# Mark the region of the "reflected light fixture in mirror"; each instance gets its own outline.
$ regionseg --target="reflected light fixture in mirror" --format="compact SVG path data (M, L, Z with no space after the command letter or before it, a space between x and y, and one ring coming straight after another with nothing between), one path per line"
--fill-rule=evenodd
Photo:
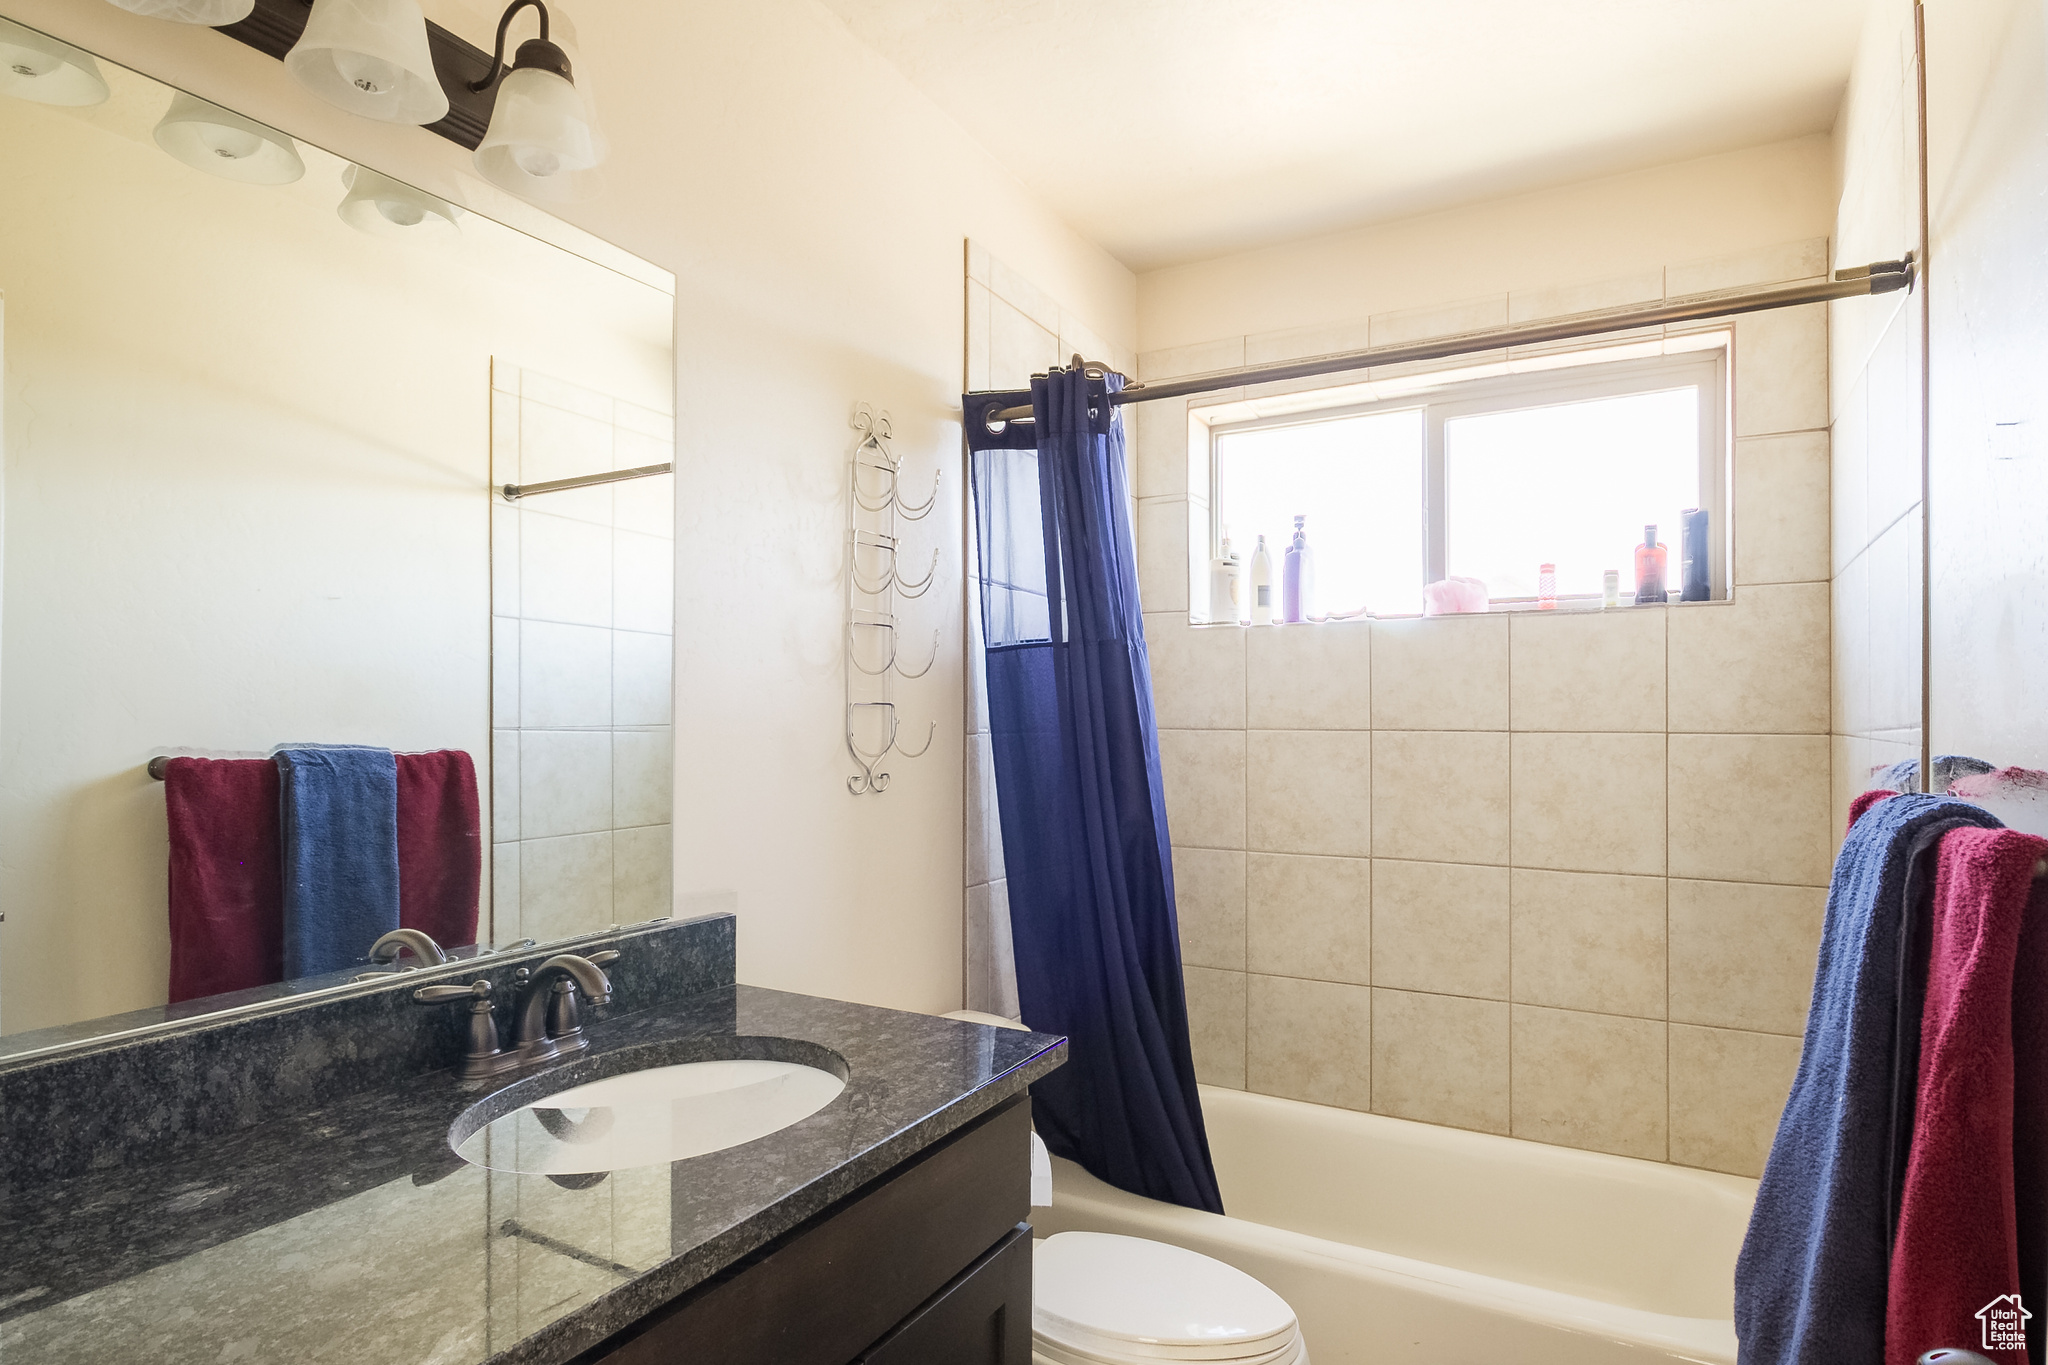
M589 108L574 84L570 61L562 48L549 40L549 15L541 0L514 0L500 20L490 71L470 88L480 92L498 84L492 118L472 160L479 173L494 185L525 198L559 202L586 197L595 186L592 173L604 157L604 144L593 126ZM510 69L503 68L507 30L519 10L530 6L538 12L541 37L521 43Z
M109 0L118 7L145 17L197 25L218 27L237 23L248 18L254 10L255 0Z
M0 19L0 93L45 105L75 107L97 105L109 99L110 88L90 54L4 19Z
M354 163L343 172L343 182L349 191L336 210L345 223L371 235L417 241L431 240L446 241L458 236L460 210L448 202Z
M179 92L154 131L154 139L163 150L191 167L228 179L254 184L279 185L295 182L303 176L305 167L290 137L190 94Z
M301 37L283 59L290 73L305 88L345 111L381 121L426 125L446 118L450 105L432 63L424 15L415 0L315 0Z

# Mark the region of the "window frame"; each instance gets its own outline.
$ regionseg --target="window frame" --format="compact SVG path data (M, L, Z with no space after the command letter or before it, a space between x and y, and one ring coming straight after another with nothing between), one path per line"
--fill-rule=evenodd
M1727 512L1731 505L1730 386L1725 345L1673 354L1620 360L1589 359L1525 373L1448 380L1436 388L1379 399L1296 409L1267 416L1216 422L1208 426L1208 559L1218 556L1221 547L1220 464L1222 438L1234 434L1404 411L1421 411L1424 429L1423 532L1425 584L1446 577L1446 423L1452 419L1690 387L1698 388L1700 506L1708 510L1711 545L1710 598L1727 599L1733 538ZM1529 597L1492 597L1491 604L1511 608L1535 602ZM1600 594L1564 594L1559 602L1597 601ZM1672 528L1663 543L1676 547L1679 528ZM1673 548L1674 572L1679 551Z

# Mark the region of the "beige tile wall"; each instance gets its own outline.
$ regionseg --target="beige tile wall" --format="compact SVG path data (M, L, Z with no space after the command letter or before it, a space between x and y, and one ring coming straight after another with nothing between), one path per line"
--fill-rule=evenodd
M1868 786L1872 770L1919 754L1921 720L1920 408L1918 343L1920 291L1837 301L1830 314L1833 685L1835 828L1841 830L1849 801ZM1834 241L1836 265L1895 256L1910 248L1917 232L1912 6L1895 2L1875 8L1865 31L1839 127L1843 170Z
M1186 404L1148 404L1137 415L1140 558L1198 1072L1206 1082L1409 1118L1750 1175L1759 1170L1797 1059L1832 855L1827 314L1820 307L1746 316L1734 322L1733 600L1609 613L1536 613L1260 628L1189 624L1189 543L1202 552L1204 453L1192 451ZM1672 268L1659 278L1600 281L1370 322L1352 332L1378 340L1456 330L1479 316L1523 317L1716 287L1813 277L1826 269L1825 241ZM1239 339L1140 358L1146 380L1335 348L1317 335Z
M1871 355L1837 354L1841 375L1833 435L1833 691L1836 829L1846 821L1847 802L1868 786L1873 769L1919 755L1921 658L1921 543L1918 458L1917 318L1911 301L1854 300L1860 312L1888 311Z

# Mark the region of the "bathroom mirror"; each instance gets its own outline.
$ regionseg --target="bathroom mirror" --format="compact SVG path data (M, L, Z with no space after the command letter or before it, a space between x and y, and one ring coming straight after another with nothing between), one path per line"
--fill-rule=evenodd
M0 18L0 416L5 462L0 644L0 1033L132 1026L354 983L393 897L438 906L453 951L564 938L670 913L669 709L674 521L672 478L660 475L507 499L502 489L672 461L673 279L568 225L495 212L481 181L473 205L453 204ZM171 773L183 758L239 762L239 799ZM227 979L211 969L245 955L270 963Z

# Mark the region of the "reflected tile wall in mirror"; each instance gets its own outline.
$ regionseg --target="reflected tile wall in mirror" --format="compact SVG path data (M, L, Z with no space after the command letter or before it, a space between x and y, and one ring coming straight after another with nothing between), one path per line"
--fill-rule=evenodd
M675 563L673 474L496 501L493 510L493 916L497 940L550 939L669 914L671 900L671 697ZM492 373L494 483L535 483L673 461L673 418L622 398L500 361Z

